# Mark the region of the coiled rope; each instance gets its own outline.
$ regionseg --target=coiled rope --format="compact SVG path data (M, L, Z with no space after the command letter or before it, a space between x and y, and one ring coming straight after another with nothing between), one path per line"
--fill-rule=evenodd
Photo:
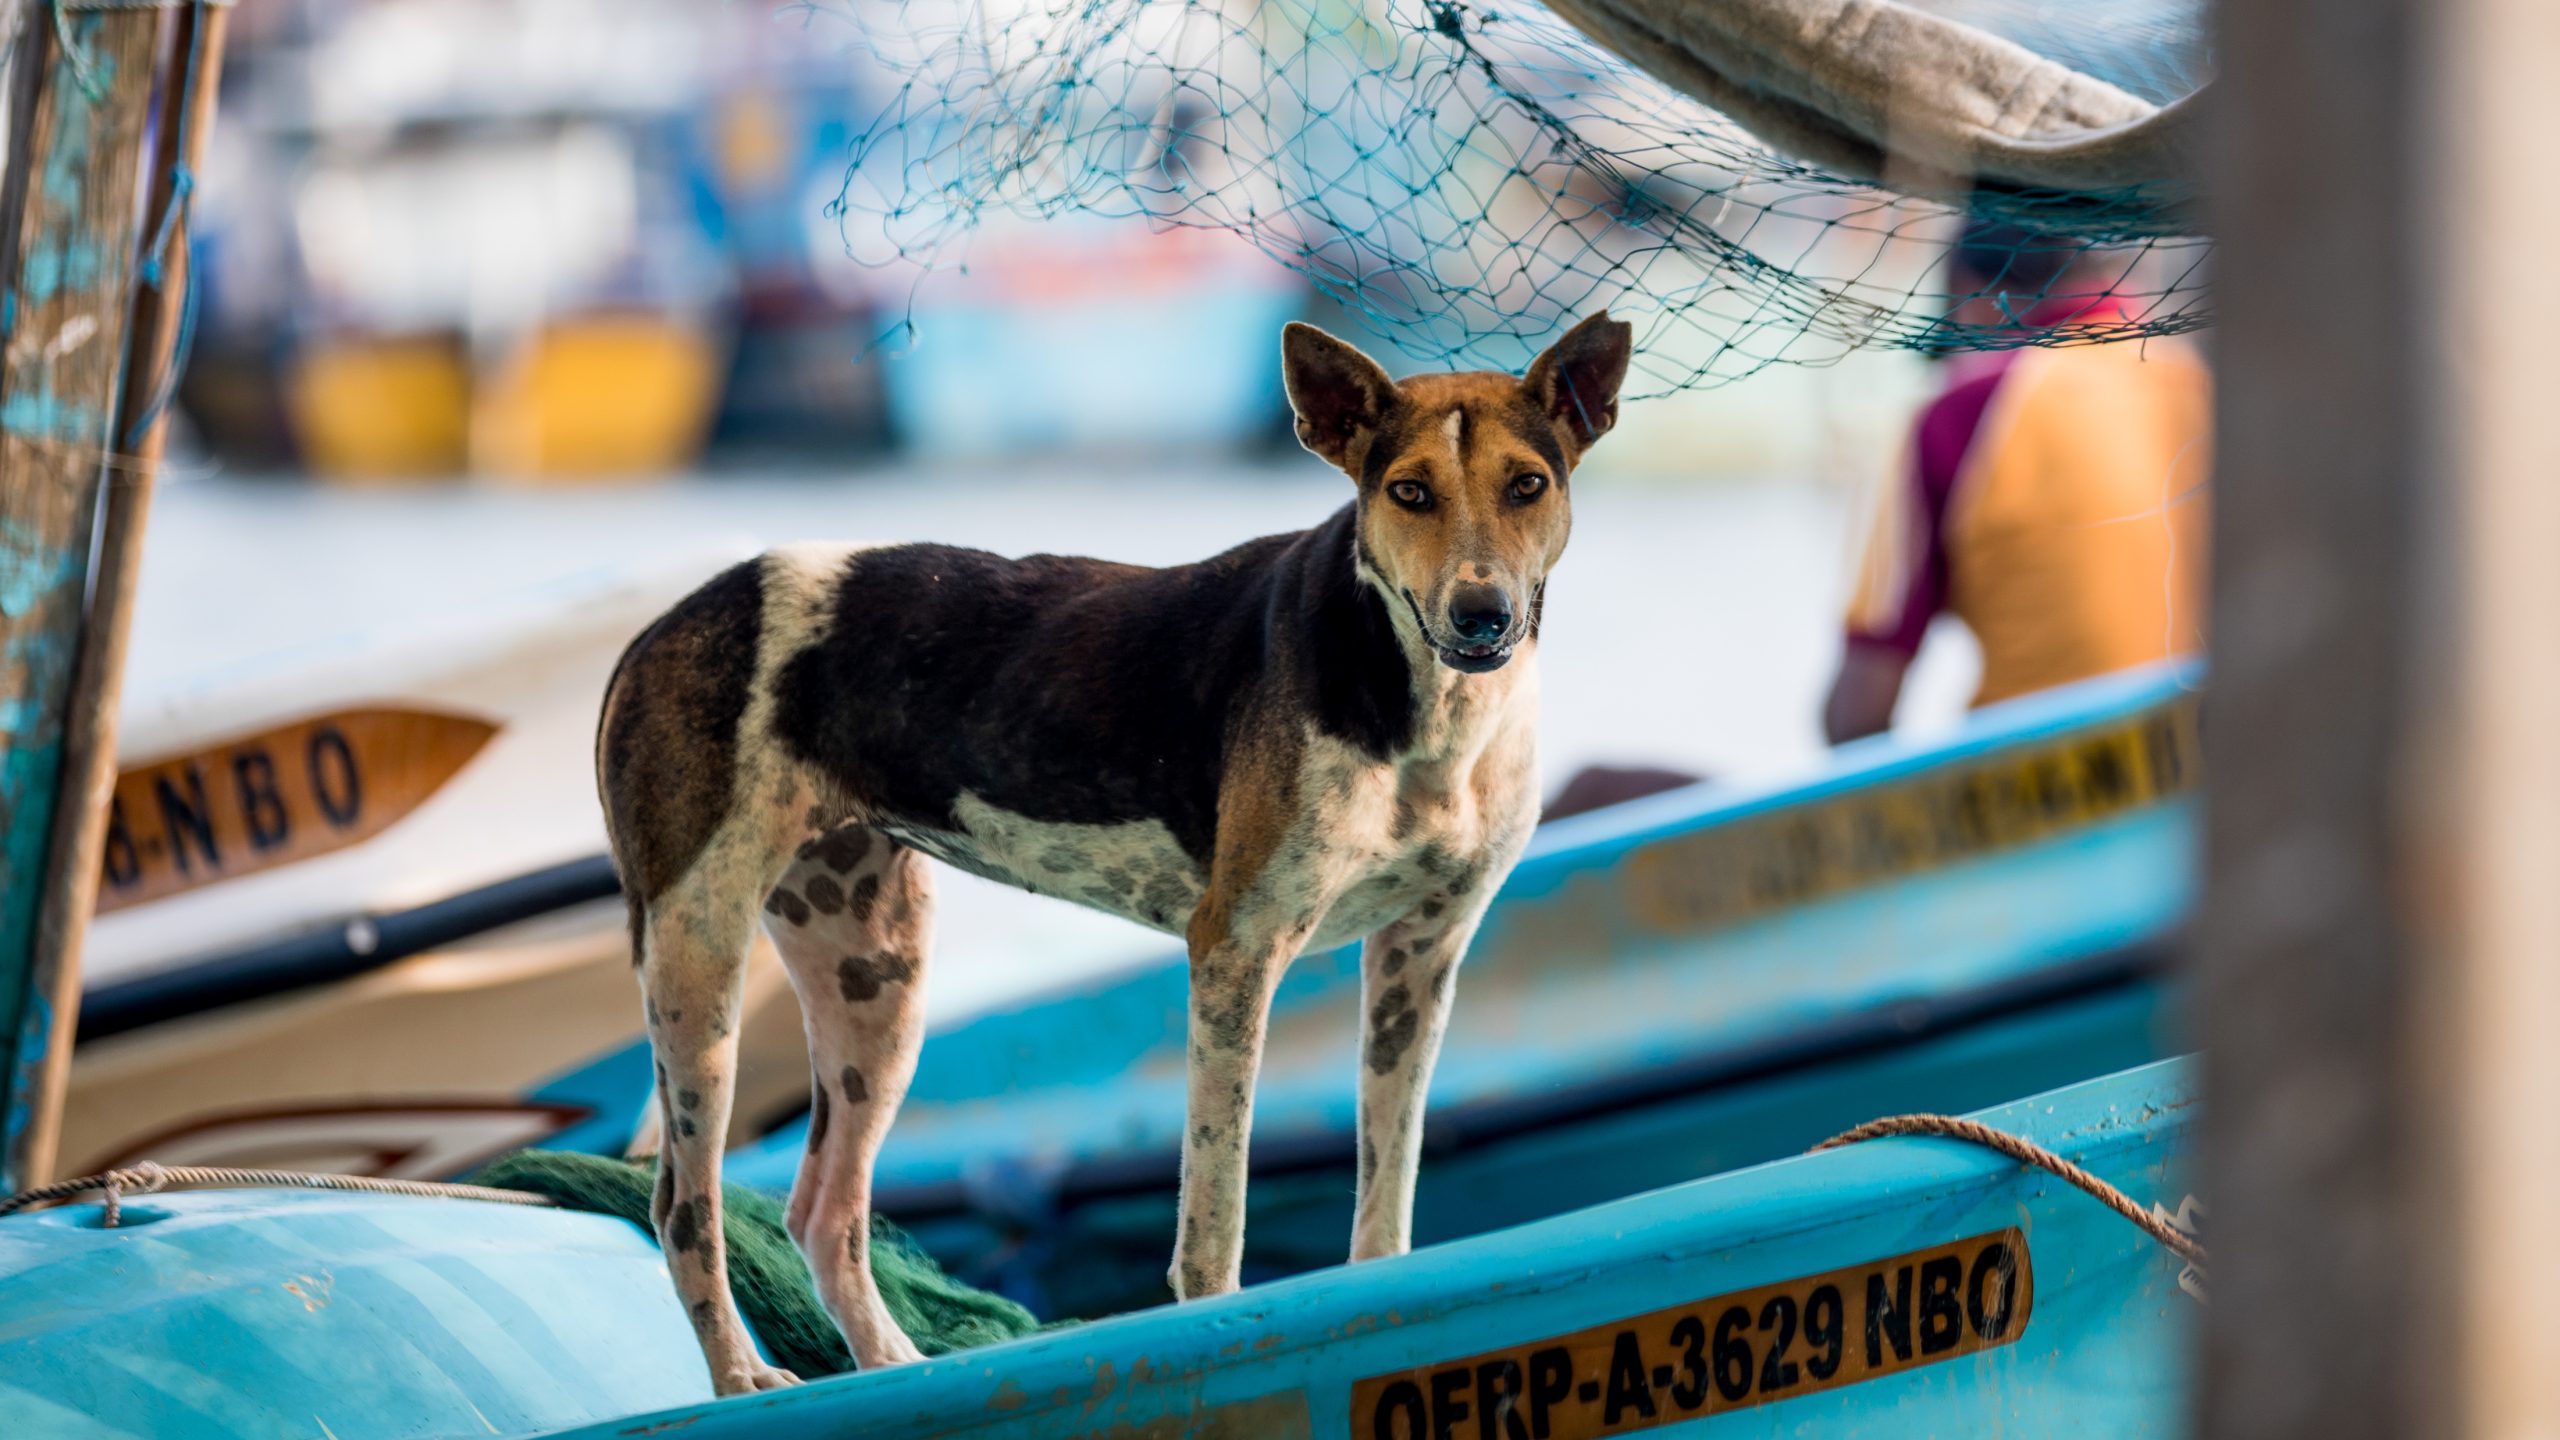
M549 1206L549 1198L524 1192L465 1184L261 1169L163 1165L147 1161L95 1175L71 1178L23 1191L0 1203L0 1217L90 1193L104 1192L104 1228L115 1228L120 1221L123 1196L151 1194L172 1187L275 1186L473 1200L520 1205Z
M2052 1151L2024 1139L1971 1120L1940 1114L1911 1114L1881 1118L1861 1124L1812 1148L1818 1151L1889 1137L1921 1136L1959 1140L1990 1149L2029 1167L2045 1170L2101 1202L2188 1263L2201 1269L2206 1263L2207 1253L2200 1243L2141 1206L2121 1190Z

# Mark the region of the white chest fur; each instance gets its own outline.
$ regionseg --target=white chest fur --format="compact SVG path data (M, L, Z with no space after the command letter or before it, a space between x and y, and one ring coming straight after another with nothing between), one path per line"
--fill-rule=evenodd
M1309 943L1315 949L1358 939L1427 905L1436 909L1476 890L1496 866L1507 865L1534 819L1534 734L1525 728L1454 756L1415 756L1382 767L1331 741L1310 745L1307 798L1317 801L1302 818L1304 884L1332 897Z

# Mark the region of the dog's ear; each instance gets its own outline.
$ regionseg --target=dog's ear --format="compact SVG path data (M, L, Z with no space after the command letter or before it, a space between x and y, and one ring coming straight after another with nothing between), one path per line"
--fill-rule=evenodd
M1618 413L1618 396L1632 356L1632 326L1611 319L1605 310L1578 323L1532 363L1522 383L1531 397L1566 434L1578 455L1614 426Z
M1313 326L1293 321L1285 327L1283 339L1284 382L1296 417L1296 432L1306 448L1335 466L1350 470L1363 441L1377 431L1395 397L1393 382L1383 368L1353 346Z

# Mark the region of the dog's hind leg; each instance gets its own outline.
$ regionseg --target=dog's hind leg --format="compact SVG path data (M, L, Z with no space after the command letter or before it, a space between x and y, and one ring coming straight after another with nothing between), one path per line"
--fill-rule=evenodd
M717 1394L728 1395L789 1385L796 1377L762 1361L730 1294L722 1224L721 1155L732 1107L742 982L760 885L749 873L762 867L742 844L733 864L722 864L717 845L705 862L644 909L641 977L656 1068L656 1096L663 1138L652 1214L673 1281L701 1343Z
M863 1370L921 1359L921 1354L889 1313L871 1271L869 1237L873 1162L914 1073L924 1031L924 975L931 938L931 876L922 857L878 832L858 826L836 830L806 844L767 902L765 922L802 1002L813 1068L809 1142L787 1211L788 1227L810 1265L820 1295Z

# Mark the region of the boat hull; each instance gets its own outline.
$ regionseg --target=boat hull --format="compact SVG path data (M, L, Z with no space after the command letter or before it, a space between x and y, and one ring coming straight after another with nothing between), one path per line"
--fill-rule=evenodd
M554 1437L578 1440L679 1431L690 1440L759 1440L802 1434L1042 1440L1183 1436L1270 1440L1418 1440L1422 1437L1539 1434L1558 1440L1645 1433L1678 1436L2172 1435L2182 1431L2189 1331L2202 1285L2176 1256L2094 1200L2051 1176L1958 1141L1886 1140L1747 1169L1390 1260L1335 1268L1208 1301L1160 1309L911 1366L627 1419ZM1975 1118L2049 1146L2167 1216L2195 1213L2185 1171L2195 1114L2192 1077L2184 1062L2167 1062L1984 1111Z
M120 1228L99 1229L100 1206L86 1204L0 1219L0 1411L12 1436L227 1440L237 1436L301 1435L356 1440L518 1434L711 1397L708 1374L655 1244L632 1225L597 1215L457 1200L305 1191L255 1191L150 1196L128 1201Z

